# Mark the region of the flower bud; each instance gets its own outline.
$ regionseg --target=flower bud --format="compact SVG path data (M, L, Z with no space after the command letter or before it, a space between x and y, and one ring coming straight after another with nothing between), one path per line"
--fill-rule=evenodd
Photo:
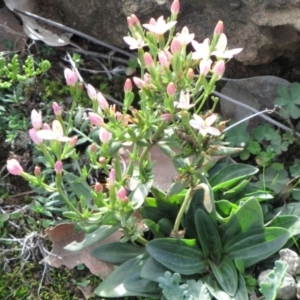
M195 76L193 69L191 68L189 68L186 75L187 77L187 78L191 79L194 78L194 74Z
M71 70L72 69L66 68L64 71L64 76L66 80L67 85L70 86L74 86L78 80L78 76L76 72Z
M105 129L106 128L101 127L99 131L99 138L102 143L107 143L111 140L112 136L112 133Z
M101 164L105 164L107 160L106 159L106 158L102 156L102 157L99 158L98 162Z
M23 169L19 163L16 159L9 159L11 160L7 160L7 166L6 166L9 173L13 175L20 175L24 172Z
M88 84L87 87L87 92L88 96L92 101L96 101L97 99L97 92L96 90L92 85Z
M178 53L180 52L181 48L181 43L179 39L175 37L175 39L174 37L171 43L171 51L173 54Z
M148 67L152 67L154 63L152 56L147 52L145 52L144 55L144 61L146 66Z
M56 116L60 116L61 114L62 113L61 108L58 104L57 102L53 102L52 106L54 113Z
M165 52L163 51L162 51L158 53L158 59L160 64L162 68L169 68L170 64L170 61L167 56Z
M161 119L165 122L169 122L171 119L171 114L170 113L166 113L161 115Z
M54 169L56 173L57 174L61 174L63 170L63 163L60 161L56 161L55 166L54 164Z
M122 119L123 115L121 112L117 111L115 114L116 119L118 120Z
M170 82L167 87L167 94L170 96L174 96L176 92L176 87L174 83L172 82Z
M42 126L42 115L41 111L37 112L34 108L31 112L31 123L34 129L35 128L37 130L41 128Z
M107 182L109 186L111 186L115 184L115 170L113 167L110 171L108 179L108 182Z
M41 138L37 136L37 130L34 128L33 128L29 130L29 135L31 139L33 142L34 143L38 145L42 143L43 142L43 138L42 140Z
M78 141L78 137L77 136L73 136L75 137L72 137L70 141L69 142L69 143L71 147L75 147Z
M118 197L119 201L126 202L128 200L127 197L127 193L125 188L123 187L121 187L117 192L117 199Z
M103 187L101 183L97 182L96 182L94 186L94 190L98 193L101 193L103 191Z
M213 72L217 77L219 79L223 76L225 69L225 62L224 60L220 60L216 62L213 68Z
M109 108L109 104L108 104L107 100L106 100L101 92L98 92L97 95L97 100L99 105L102 110L107 110Z
M133 77L133 80L136 86L140 89L144 88L146 86L146 82L140 78L136 77Z
M133 91L132 90L132 83L130 79L128 78L127 78L124 85L124 91L125 93Z
M95 143L92 143L90 147L90 151L91 153L95 153L97 151L97 147Z
M180 9L180 5L179 0L174 0L171 6L171 13L176 15L178 14Z
M218 22L215 27L214 31L214 35L219 35L223 33L224 31L224 23L222 21L218 21Z
M34 173L36 177L40 177L41 175L41 168L39 166L35 166L34 171Z
M127 19L128 27L132 27L136 25L139 25L140 23L140 22L136 15L134 14L130 15L132 16L127 17Z
M51 130L51 128L49 124L45 123L43 125L43 129L46 130Z
M89 112L88 115L89 119L91 123L92 124L96 126L101 126L103 123L104 122L102 117L100 117L97 113L91 112Z
M212 60L210 59L202 59L199 65L200 73L199 75L202 76L206 76L210 70L212 62Z

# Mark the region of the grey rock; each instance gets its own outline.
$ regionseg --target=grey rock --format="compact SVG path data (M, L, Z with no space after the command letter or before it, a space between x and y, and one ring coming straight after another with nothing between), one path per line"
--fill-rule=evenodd
M282 261L288 264L288 269L287 271L290 275L295 276L298 274L299 270L300 262L300 258L297 253L289 249L283 249L279 251L280 259Z
M268 0L212 0L208 1L188 0L181 0L181 7L178 25L178 30L185 25L189 27L190 31L195 33L198 41L211 36L215 25L219 19L225 23L230 48L241 47L245 50L235 57L244 64L255 65L269 62L280 56L291 57L298 53L300 37L298 33L300 29L299 15L300 11L300 0L281 1ZM67 22L69 26L116 46L125 47L122 37L126 35L128 31L126 21L126 17L134 13L139 17L142 23L147 23L151 17L169 16L169 11L172 0L112 0L108 1L102 0L71 0L67 1L51 0L63 17L62 23Z

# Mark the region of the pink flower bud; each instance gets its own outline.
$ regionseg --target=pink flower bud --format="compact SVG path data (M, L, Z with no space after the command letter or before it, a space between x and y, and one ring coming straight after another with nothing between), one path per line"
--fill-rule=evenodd
M117 198L120 200L118 201L127 202L128 198L127 200L127 193L125 188L123 187L121 187L117 192Z
M109 108L109 104L108 104L107 100L106 100L101 92L98 92L97 95L97 100L99 105L102 110L107 110Z
M97 126L101 126L103 123L104 122L102 117L101 117L96 113L93 112L89 112L88 115L90 121L93 125Z
M37 130L34 128L33 128L29 130L29 135L31 139L34 143L38 145L42 143L43 141L43 139L39 138L37 135Z
M94 186L94 190L98 193L101 193L103 191L103 187L101 183L97 182L96 182Z
M152 56L147 52L145 52L144 55L144 61L146 66L149 67L153 66L154 62Z
M223 76L225 69L225 62L224 60L220 60L216 62L213 68L213 72L218 78L219 79Z
M106 158L102 156L102 157L99 158L98 162L101 164L105 164L107 160L106 159Z
M180 52L181 48L181 43L179 39L175 37L175 39L174 37L171 43L171 51L173 54L178 53Z
M144 88L146 86L146 82L140 78L136 77L133 77L133 80L136 86L140 89Z
M92 101L96 101L97 99L97 94L96 90L92 85L88 84L87 87L87 92L88 96Z
M97 151L97 147L95 143L92 143L90 147L90 151L91 153L95 153Z
M78 141L78 137L76 136L74 136L74 138L73 136L69 142L70 146L72 147L76 146L76 145Z
M53 102L52 106L54 113L56 116L60 116L61 114L62 113L61 108L58 104L57 102Z
M133 91L132 90L132 83L130 79L128 78L127 78L124 85L124 91L125 93Z
M115 114L116 119L118 120L122 119L123 115L121 112L117 111Z
M101 127L99 131L99 138L102 143L107 143L111 140L112 136L112 133L105 129L106 128Z
M35 166L34 171L34 173L36 177L40 177L41 175L41 168L39 166Z
M167 56L165 52L161 51L163 52L159 52L158 57L159 62L163 69L164 68L169 68L170 64L170 61Z
M224 31L224 23L222 21L218 21L217 25L215 27L214 31L214 35L219 35L223 33Z
M212 60L210 59L202 59L199 65L200 73L199 75L202 76L206 76L210 70L212 62Z
M144 80L146 84L150 84L152 80L151 75L149 73L145 73L144 76Z
M186 75L188 76L186 77L190 79L194 78L194 74L195 76L193 69L189 68Z
M140 23L140 22L136 15L134 14L130 15L132 16L127 17L127 19L128 27L132 27L136 25L139 25Z
M46 130L51 130L51 128L49 124L45 123L43 125L43 129Z
M172 82L170 82L167 87L167 94L170 96L174 96L176 92L176 87L174 83Z
M115 170L113 167L110 171L108 179L108 185L111 186L115 184Z
M56 161L55 166L54 164L54 169L56 173L57 174L61 174L63 170L63 163L60 161Z
M32 126L36 129L40 129L42 126L42 115L41 111L37 112L34 108L31 112L31 122Z
M66 80L67 85L70 86L74 86L78 80L78 76L76 72L71 70L72 69L66 68L64 71L64 76Z
M161 119L166 122L169 122L171 119L171 114L170 113L166 113L161 115Z
M180 9L180 5L179 0L174 0L171 6L171 13L176 15L178 14Z
M128 18L127 16L127 21L128 27L133 27L134 25L134 21L130 15Z
M6 166L9 173L13 175L20 175L24 172L23 169L19 163L16 159L9 159L11 160L7 160L7 166Z

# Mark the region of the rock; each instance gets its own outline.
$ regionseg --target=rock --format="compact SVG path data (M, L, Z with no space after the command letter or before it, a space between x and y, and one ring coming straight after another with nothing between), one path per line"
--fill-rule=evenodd
M280 259L282 261L288 264L288 269L287 271L290 275L295 276L298 274L299 270L300 262L300 258L297 254L297 253L289 249L283 249L279 251Z
M230 48L243 47L244 51L235 57L244 64L255 65L269 62L280 56L291 57L298 53L300 37L298 33L300 29L299 15L300 11L300 0L287 1L283 0L230 0L226 1L220 0L201 1L195 0L181 0L181 5L178 30L185 25L189 26L190 31L195 33L197 41L201 41L206 37L210 37L218 20L222 20L225 24ZM56 6L58 14L61 18L62 23L116 46L127 47L124 43L122 37L128 33L126 17L134 13L139 17L142 23L147 23L151 17L169 16L169 10L172 0L150 0L146 1L136 0L112 0L108 1L102 0L72 0L66 1L52 0L52 4Z
M296 296L297 291L296 288L296 282L294 278L290 274L286 274L286 275L280 288L278 288L277 295L278 298L276 299L287 300L291 300L295 298ZM267 278L268 274L273 270L265 270L260 274L258 278L258 282L259 286L264 282L267 282L268 280Z
M274 107L274 102L277 97L277 87L281 85L289 86L290 82L284 79L273 76L259 76L245 79L239 79L229 80L222 89L221 93L235 100L239 103L244 104L259 111L265 110L267 108L272 110ZM238 121L252 115L253 111L240 105L230 102L224 98L220 97L220 102L223 118ZM266 121L259 117L255 117L249 121L249 130L258 124Z

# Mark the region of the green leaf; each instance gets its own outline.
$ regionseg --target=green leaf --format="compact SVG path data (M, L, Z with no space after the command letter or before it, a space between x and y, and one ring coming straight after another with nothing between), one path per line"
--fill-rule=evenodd
M92 250L91 254L98 259L101 260L116 264L121 264L132 258L145 253L145 249L144 247L140 247L130 243L112 242L114 243L105 244L95 248Z
M222 251L222 247L220 237L217 229L214 223L209 216L204 210L198 209L195 215L195 220L198 237L198 243L200 243L202 248L204 257L212 257L217 260L219 260L221 256Z
M254 198L250 198L249 200L241 204L238 210L231 215L226 221L226 223L222 224L220 228L222 232L222 241L226 241L230 238L239 234L255 229L262 229L264 225L264 220L262 211L259 202Z
M144 201L148 195L153 184L153 179L152 179L145 183L139 183L138 185L132 193L130 193L129 197L131 204L134 209L138 209L144 202Z
M154 238L163 238L167 236L160 230L160 228L159 224L156 223L149 219L143 219L144 224L145 224L152 233L154 236Z
M278 227L287 229L289 232L291 237L294 236L299 235L300 233L300 219L298 216L292 215L281 215L272 220L268 227Z
M228 142L231 147L235 147L235 146L239 147L244 144L247 144L250 140L250 136L248 132L247 131L247 124L244 122L231 128L226 133L225 141Z
M277 292L281 285L284 279L288 267L286 263L279 260L275 262L275 266L274 270L269 273L266 279L266 282L261 283L259 291L265 296L264 300L275 300L277 296Z
M230 165L229 165L224 168L211 178L210 178L209 182L212 187L213 191L215 192L221 189L228 189L242 180L253 175L258 172L257 168L250 165L242 164L232 164Z
M151 257L149 257L145 262L141 271L140 276L143 278L157 282L159 277L164 276L165 272L169 270L163 265L153 258Z
M241 259L244 263L245 267L248 267L267 258L271 255L275 253L283 247L288 240L290 236L288 230L281 228L273 227L271 228L257 229L245 232L227 240L223 247L224 253L227 253L228 256L233 259Z
M223 193L224 198L227 199L233 199L231 198L235 197L245 190L249 183L249 180L243 180L234 187Z
M86 234L84 240L80 242L72 242L63 248L69 251L78 251L83 249L99 241L100 241L109 236L119 229L119 227L118 226L114 226L102 225L99 229L90 234Z
M164 239L157 239L153 240L146 244L146 248L152 257L172 271L175 272L186 275L196 274L196 273L200 274L204 272L206 264L203 259L203 255L200 249L196 244L195 240L163 238Z
M139 276L140 272L143 262L146 258L145 256L140 256L135 258L131 259L120 266L116 269L104 280L100 284L94 291L95 294L101 297L106 297L110 298L117 297L135 296L146 297L158 297L160 290L155 282L150 282L145 280L141 280ZM128 277L129 275L132 285L128 280L126 285L135 290L129 290L125 285L125 281ZM134 280L137 282L132 282Z
M233 296L234 296L237 290L238 283L238 279L236 267L235 266L231 259L226 256L224 256L222 260L218 266L211 260L209 260L210 265L213 272L218 282L223 289L228 295Z

